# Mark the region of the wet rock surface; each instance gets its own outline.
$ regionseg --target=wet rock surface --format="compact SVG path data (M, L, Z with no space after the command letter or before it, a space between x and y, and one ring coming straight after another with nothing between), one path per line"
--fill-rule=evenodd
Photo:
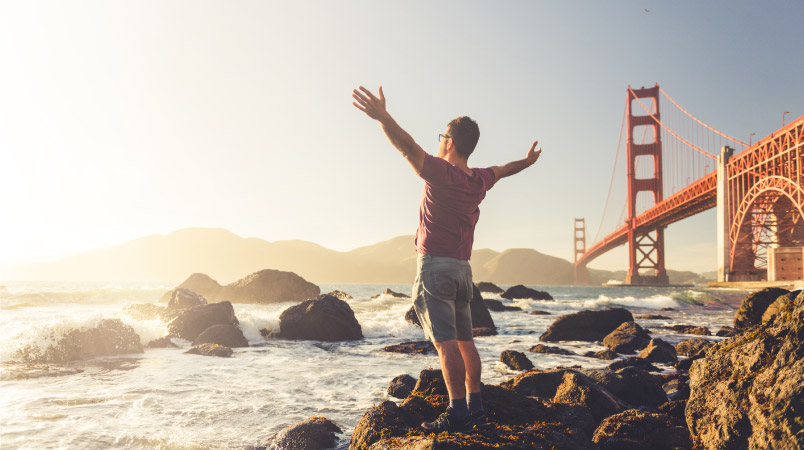
M551 301L554 300L552 296L549 293L528 288L522 285L516 285L504 291L500 296L507 299L520 299L543 300Z
M696 447L704 449L746 448L757 449L791 449L804 447L804 351L804 294L799 294L788 308L777 315L777 320L760 324L756 296L746 298L740 310L751 311L757 325L708 349L704 357L692 364L689 373L690 396L686 409L686 418ZM766 298L772 297L776 292L766 293ZM746 318L743 324L751 322Z
M287 450L321 450L333 448L336 444L336 435L342 433L342 430L333 422L323 417L312 417L302 422L291 426L282 430L273 437L265 442L256 449Z
M379 298L383 296L389 296L397 298L410 298L410 296L406 294L400 293L394 291L389 288L386 288L381 294L377 294L371 297L371 299L375 299Z
M227 301L217 303L213 303L205 305L197 306L184 310L168 324L169 337L178 337L186 340L193 341L204 331L211 326L220 324L227 325L238 325L239 323L235 316L232 304Z
M247 340L244 336L239 326L227 324L218 324L210 327L203 331L193 342L194 346L206 343L212 343L234 348L239 347L248 347L249 345Z
M143 353L143 347L138 336L132 327L124 323L119 319L102 319L96 327L81 329L73 329L60 337L56 338L56 343L44 349L37 346L26 346L18 351L20 361L34 363L63 363L102 356L108 356L132 353Z
M389 382L387 390L388 395L399 399L403 399L409 396L415 387L417 380L408 374L404 374L396 377Z
M527 357L524 353L513 350L504 350L500 356L500 361L509 367L515 370L528 370L534 368L533 364Z
M594 432L593 441L600 446L601 450L621 450L634 449L657 450L692 450L689 433L684 423L671 416L664 414L630 409L618 414L605 418Z
M229 347L216 344L209 343L205 343L193 347L189 350L184 353L189 354L205 356L224 357L229 357L233 354L233 350Z
M389 352L411 354L436 354L436 350L433 344L428 340L421 341L407 342L383 347L383 351Z
M677 356L675 348L668 343L660 339L651 339L648 345L637 356L651 362L672 364L677 362Z
M166 310L169 311L183 309L188 309L196 306L200 306L208 304L207 300L202 296L186 288L177 288L167 293L168 297Z
M603 344L611 350L618 353L625 354L631 354L643 349L647 346L651 339L648 333L640 326L634 322L625 322L603 338Z
M539 339L545 341L579 340L584 341L599 341L616 329L624 322L633 322L633 318L630 312L623 308L614 308L606 310L586 310L559 317Z
M552 346L547 346L543 344L538 344L531 347L528 351L535 353L555 354L562 355L575 355L575 353L569 350L558 347Z
M484 299L484 302L488 310L496 312L511 311L522 311L521 307L514 306L508 305L503 304L500 300L490 299Z
M354 340L363 338L362 330L350 306L344 301L330 295L323 295L319 298L308 300L287 309L280 314L280 328L279 335L285 339L332 341Z

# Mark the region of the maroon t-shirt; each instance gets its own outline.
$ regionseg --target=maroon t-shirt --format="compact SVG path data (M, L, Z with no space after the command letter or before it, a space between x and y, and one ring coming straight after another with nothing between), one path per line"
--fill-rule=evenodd
M459 168L440 158L426 154L420 175L425 181L419 213L419 224L415 240L417 252L437 256L443 256L466 260L470 260L473 241L474 229L479 217L479 205L485 197L486 193L495 183L495 177L492 168L473 168L473 175L468 175Z

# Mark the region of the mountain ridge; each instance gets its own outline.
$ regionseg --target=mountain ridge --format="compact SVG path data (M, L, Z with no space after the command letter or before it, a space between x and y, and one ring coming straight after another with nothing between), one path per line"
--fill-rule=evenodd
M259 238L243 238L223 228L185 228L166 234L153 234L133 239L116 246L92 250L49 263L27 263L7 270L2 278L35 281L181 282L193 273L204 273L221 282L230 282L263 269L290 271L316 283L411 283L415 275L416 254L412 235L400 236L345 252L333 250L312 242L300 240L267 241ZM569 261L531 249L515 248L499 252L489 249L474 249L471 262L475 281L488 281L500 284L565 285L573 283L573 265ZM594 285L624 277L624 271L613 272L593 269L590 273L590 280ZM681 272L682 282L699 276L691 272Z

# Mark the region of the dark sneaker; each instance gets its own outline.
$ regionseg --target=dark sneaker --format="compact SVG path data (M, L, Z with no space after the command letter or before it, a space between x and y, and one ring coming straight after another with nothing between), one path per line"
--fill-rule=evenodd
M487 412L484 410L472 413L470 411L469 422L469 427L473 429L482 429L486 428L490 426L489 418Z
M428 432L433 432L437 433L444 432L465 432L472 428L471 423L470 416L460 419L456 418L452 413L451 408L446 408L448 409L435 420L431 422L425 422L421 424L422 429Z

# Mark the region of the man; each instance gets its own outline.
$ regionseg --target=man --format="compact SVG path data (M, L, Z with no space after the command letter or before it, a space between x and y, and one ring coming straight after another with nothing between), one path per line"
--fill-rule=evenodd
M419 223L415 242L418 254L417 273L413 288L414 307L426 334L437 350L450 399L450 406L437 420L421 424L424 430L434 432L466 431L484 417L480 391L481 361L473 341L470 304L473 295L472 272L469 264L475 226L479 216L478 207L488 190L500 179L517 173L535 163L541 152L535 141L524 159L488 168L469 168L468 159L480 138L477 124L468 117L459 117L449 123L445 133L439 135L440 146L437 157L427 154L406 131L399 126L387 111L385 98L381 86L377 96L362 86L353 91L353 105L380 123L391 144L402 154L425 183L419 214Z

